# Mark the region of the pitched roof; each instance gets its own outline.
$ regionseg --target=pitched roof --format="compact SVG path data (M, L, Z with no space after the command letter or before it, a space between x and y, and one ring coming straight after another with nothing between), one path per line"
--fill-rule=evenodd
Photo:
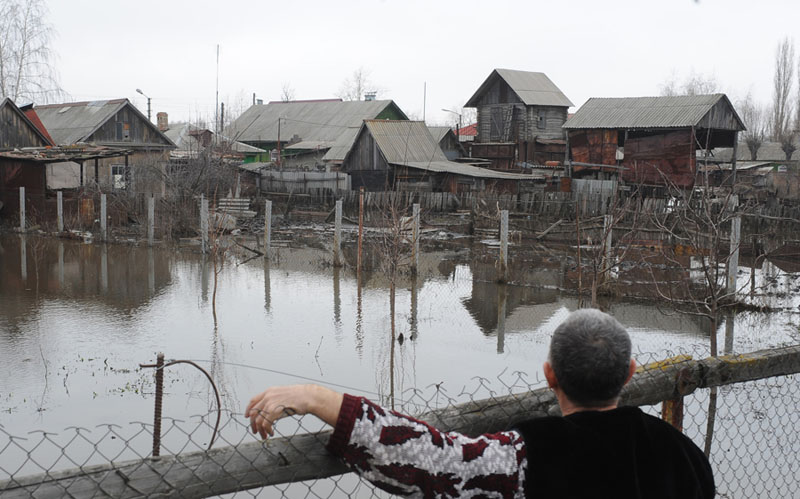
M345 158L351 149L361 127L345 129L322 158L323 162L342 162Z
M366 120L359 134L369 132L387 163L438 173L449 173L473 177L482 178L516 180L532 180L540 177L528 174L518 174L494 171L465 164L449 161L424 122L420 121L376 120Z
M375 119L387 108L393 107L401 116L406 117L392 100L360 101L318 100L314 101L272 102L265 105L253 105L231 124L231 135L237 140L247 142L278 142L278 119L281 119L280 141L287 141L296 135L303 141L318 141L335 142L347 128L359 129L364 119Z
M743 130L744 126L724 93L709 95L615 98L590 98L562 127L566 129L619 129L680 128L696 126L709 116L713 108L721 102L730 107L739 130Z
M5 134L3 129L0 129L0 148L15 148L21 146L25 147L39 145L55 145L45 129L38 120L34 121L28 114L20 109L10 98L6 97L0 101L0 110L7 108L18 117L19 121L29 127L39 138L43 142L40 144L15 144L13 132L10 136Z
M431 134L437 142L441 142L442 139L451 131L455 137L455 132L451 128L447 126L427 126Z
M498 78L504 80L525 105L569 107L575 106L544 73L504 69L495 69L466 103L464 107L475 107L482 96Z
M127 106L148 126L164 139L166 145L173 146L172 142L151 122L126 98L119 99L77 102L34 106L41 120L56 143L62 145L69 145L87 141L94 133L121 110Z
M223 142L231 144L230 150L239 153L251 153L255 154L267 152L265 150L236 141L232 141L226 137L188 123L181 123L170 127L169 129L163 132L177 147L177 151L197 151L202 148L197 139L193 133L208 131L212 137L216 137Z

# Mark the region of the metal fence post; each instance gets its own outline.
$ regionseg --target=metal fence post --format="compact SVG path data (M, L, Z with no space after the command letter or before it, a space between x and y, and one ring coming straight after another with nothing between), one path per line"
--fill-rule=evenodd
M25 200L25 187L19 187L19 196L20 210L19 221L20 225L19 228L22 233L26 230L26 223Z
M413 273L417 273L419 267L420 235L420 203L414 203L412 207L413 227L412 225L413 248Z
M506 282L508 277L508 264L507 260L508 256L508 210L502 210L500 220L500 244L499 269L498 282Z
M154 241L154 223L155 219L154 212L154 197L152 193L148 199L148 226L147 231L148 245L153 245Z
M340 199L336 201L335 208L335 225L334 232L333 265L337 267L342 266L341 251L341 236L342 214L342 200Z
M265 219L264 254L265 258L270 258L271 232L272 205L272 200L265 200Z
M60 189L57 193L57 228L59 233L64 232L63 208L63 194Z
M209 223L208 200L201 194L200 207L200 222L201 244L202 252L207 254L208 250L208 241Z
M107 201L106 194L102 192L101 197L100 223L101 237L104 242L107 238Z

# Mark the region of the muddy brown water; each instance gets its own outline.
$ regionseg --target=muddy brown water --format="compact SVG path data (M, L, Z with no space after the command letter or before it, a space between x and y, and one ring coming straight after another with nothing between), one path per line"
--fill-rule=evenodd
M574 270L570 270L568 250L551 248L518 256L509 286L494 283L494 246L472 239L453 246L432 241L421 257L418 278L403 274L397 280L394 359L392 355L389 279L377 272L365 272L359 288L353 268L333 269L329 251L318 248L278 248L270 262L232 249L217 275L216 318L212 308L215 274L213 263L196 249L93 244L28 235L4 234L0 236L0 425L7 434L24 435L33 430L61 431L70 426L90 427L153 420L153 373L137 365L153 362L158 351L170 358L194 360L210 371L223 395L224 407L240 413L251 396L270 385L314 381L387 402L392 386L399 401L413 388L447 387L454 398L478 377L493 380L508 373L525 372L530 386L542 386L540 370L553 329L571 311L579 306L576 296L561 289L574 285ZM759 287L772 290L756 300L782 310L769 313L747 312L736 315L733 328L719 327L720 350L743 352L798 342L797 275L765 261L756 271ZM654 304L620 298L602 305L629 329L640 363L684 352L707 356L709 336L702 321L679 314L668 314ZM166 370L164 415L179 419L207 413L214 407L206 379L186 366ZM743 267L738 276L744 287L751 271ZM629 286L647 285L632 279ZM512 263L519 248L512 247Z

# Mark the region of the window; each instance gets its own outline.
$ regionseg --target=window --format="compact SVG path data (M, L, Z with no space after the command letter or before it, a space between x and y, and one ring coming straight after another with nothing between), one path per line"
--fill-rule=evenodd
M545 129L546 127L546 115L545 111L540 109L539 111L538 109L537 122L537 128L540 129Z
M130 141L130 124L127 122L116 122L116 141Z
M128 166L123 164L119 165L111 165L112 185L113 190L121 190L126 189L130 180L130 170Z

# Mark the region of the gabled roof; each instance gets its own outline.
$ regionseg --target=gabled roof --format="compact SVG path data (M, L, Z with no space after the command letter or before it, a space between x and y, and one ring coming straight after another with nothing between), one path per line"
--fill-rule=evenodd
M427 126L431 134L437 142L441 142L448 133L452 133L455 139L455 133L450 127L446 126Z
M148 126L164 139L167 145L173 145L169 139L134 106L130 102L126 97L121 99L77 102L36 106L35 109L56 144L69 145L87 141L94 133L121 110L127 106Z
M392 100L358 101L320 100L314 101L272 102L265 105L253 105L233 122L230 134L237 140L247 142L278 142L278 119L281 118L280 137L281 142L287 141L296 135L303 141L324 141L334 143L348 127L358 129L365 119L374 119L389 108L393 108L399 116L406 117Z
M495 69L466 103L464 107L475 107L483 94L491 87L498 78L506 82L526 106L546 106L569 107L575 106L544 73L504 69Z
M40 120L38 123L31 119L32 117L20 109L10 98L6 97L0 101L0 110L7 108L13 113L17 115L21 123L30 128L42 141L42 146L55 145L51 138L47 133L46 129L42 126ZM11 147L18 147L18 144L7 144ZM0 140L0 147L2 149L4 140ZM34 146L34 144L26 144L22 147ZM0 139L2 139L3 134L1 129L0 132ZM37 117L35 121L39 121Z
M461 163L449 161L424 122L420 121L376 120L365 120L358 137L365 133L369 133L374 140L381 154L387 163L437 173L447 173L480 178L514 180L533 180L540 177L528 174L519 174L494 171Z
M734 129L745 130L744 125L725 94L712 94L710 95L618 98L590 98L562 127L566 129L639 129L662 128L683 128L701 125L704 121L711 118L712 110L719 104L728 107L735 121Z

